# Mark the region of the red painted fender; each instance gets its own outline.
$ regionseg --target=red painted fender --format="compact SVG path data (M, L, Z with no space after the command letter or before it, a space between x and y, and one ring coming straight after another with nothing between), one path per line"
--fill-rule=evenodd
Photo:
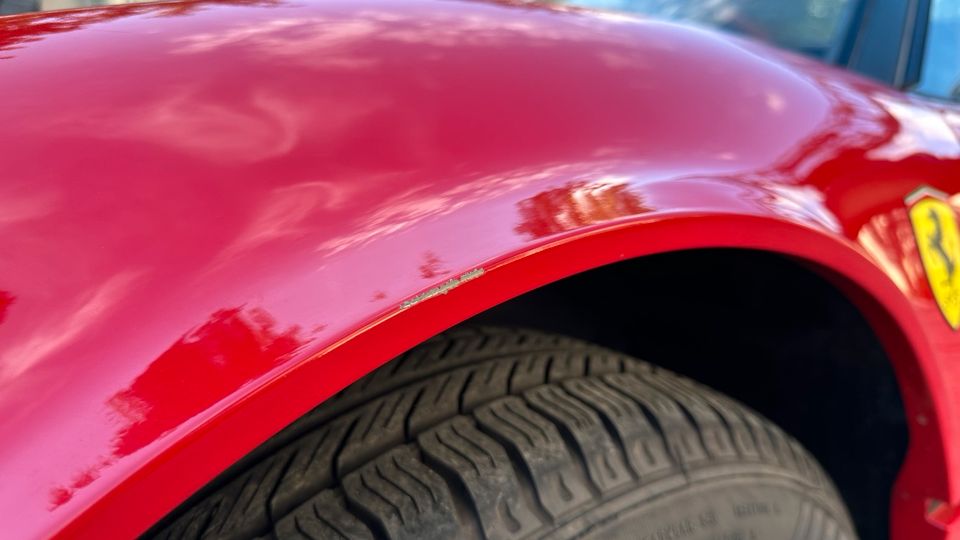
M910 418L910 450L892 499L896 538L944 538L949 534L924 522L925 499L960 502L959 338L938 313L918 255L903 198L922 184L938 190L960 208L960 115L801 59L703 31L625 17L482 3L437 0L264 2L179 2L0 18L0 443L0 512L10 537L130 536L144 530L238 458L325 398L405 349L483 309L559 278L626 258L681 249L727 246L771 251L799 258L834 280L865 312L893 358Z

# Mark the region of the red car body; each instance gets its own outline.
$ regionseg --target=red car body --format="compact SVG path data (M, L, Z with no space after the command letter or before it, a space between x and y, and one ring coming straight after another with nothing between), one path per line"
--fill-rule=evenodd
M960 209L960 113L801 58L705 31L625 17L509 5L437 0L301 2L265 0L134 5L0 18L0 508L6 537L122 537L141 533L232 463L321 401L397 354L478 312L557 279L623 259L686 248L737 247L785 254L806 262L840 286L869 319L895 365L909 421L910 449L890 501L895 538L960 538L946 503L928 520L929 501L960 503L960 337L943 319L925 277L903 199L921 185L941 191Z

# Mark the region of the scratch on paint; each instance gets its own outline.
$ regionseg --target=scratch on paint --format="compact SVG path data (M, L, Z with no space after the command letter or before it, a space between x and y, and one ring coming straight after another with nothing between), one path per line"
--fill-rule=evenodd
M412 298L401 303L401 309L405 309L421 302L442 294L446 294L452 289L466 282L481 276L484 272L484 268L477 268L461 274L459 277L454 277L443 283L424 292L417 295Z

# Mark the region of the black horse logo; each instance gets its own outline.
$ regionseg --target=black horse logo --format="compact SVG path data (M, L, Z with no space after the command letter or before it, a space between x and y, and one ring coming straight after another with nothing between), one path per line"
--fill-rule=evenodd
M956 262L947 251L944 245L943 229L941 220L939 215L932 207L929 212L929 217L933 224L935 229L929 238L930 246L933 250L943 261L947 271L948 277L948 281L952 281L956 267Z

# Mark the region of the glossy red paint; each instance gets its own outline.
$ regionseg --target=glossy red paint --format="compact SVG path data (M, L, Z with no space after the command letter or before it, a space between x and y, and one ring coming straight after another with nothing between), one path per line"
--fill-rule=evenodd
M332 2L267 0L136 5L0 19L0 380L0 510L10 537L124 537L141 532L239 457L328 396L408 347L488 307L556 279L625 258L679 249L726 246L767 250L795 256L836 281L865 311L895 362L911 421L911 445L892 503L895 538L960 538L924 520L926 500L960 501L960 336L944 324L925 281L902 198L921 184L938 188L960 208L960 116L813 63L711 33L622 17L473 2L426 0ZM403 310L404 301L478 267L484 274Z

